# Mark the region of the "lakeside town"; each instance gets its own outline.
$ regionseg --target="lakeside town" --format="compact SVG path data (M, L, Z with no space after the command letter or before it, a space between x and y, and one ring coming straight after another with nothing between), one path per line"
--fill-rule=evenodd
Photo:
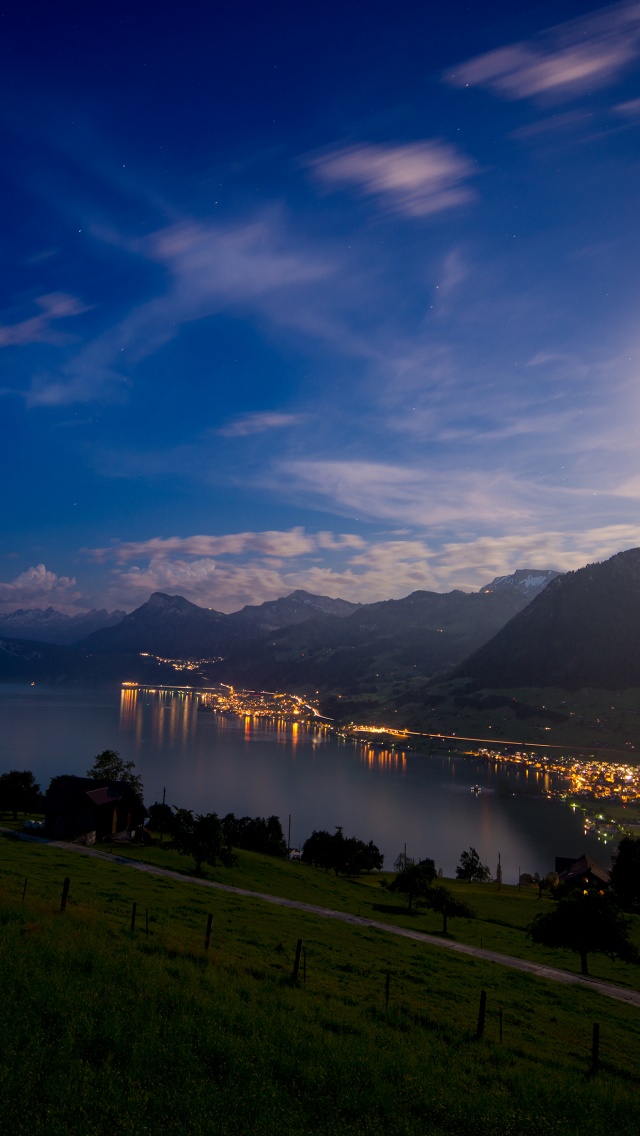
M528 749L505 745L500 748L481 744L486 740L406 730L382 725L338 723L322 715L315 700L291 693L237 689L228 683L206 688L161 685L149 687L133 682L123 682L122 687L123 704L131 708L140 693L180 694L196 700L198 710L228 717L269 720L297 728L305 724L333 733L339 738L353 741L361 747L363 759L370 764L403 765L409 752L420 753L427 742L429 753L438 743L454 750L461 756L493 764L497 769L500 765L521 766L540 777L540 795L561 799L584 814L584 828L606 843L626 835L638 835L640 831L640 766L581 753L568 755L549 746Z

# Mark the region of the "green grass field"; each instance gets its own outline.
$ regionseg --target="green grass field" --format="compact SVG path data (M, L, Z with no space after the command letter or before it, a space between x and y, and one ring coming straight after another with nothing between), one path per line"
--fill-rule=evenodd
M441 934L442 922L438 915L423 909L410 913L404 898L385 892L380 886L380 878L393 879L395 873L377 873L349 879L302 865L240 850L237 867L231 868L204 866L201 877L250 890L284 897L434 934ZM533 918L553 902L547 896L539 901L537 889L503 885L499 891L496 884L470 884L456 880L445 880L446 886L477 911L476 920L452 920L449 925L449 936L462 942L580 973L578 957L564 951L551 951L532 944L526 936L526 928ZM192 861L176 852L157 846L147 847L125 846L121 852L124 856L194 876ZM640 990L640 968L609 960L601 955L590 958L590 972L593 976ZM633 938L640 950L640 918L632 917ZM101 850L113 853L114 845L103 845Z
M566 987L365 928L353 927L193 885L146 876L118 864L92 860L66 850L0 839L0 968L3 996L0 1006L0 1114L9 1132L37 1136L132 1136L139 1133L319 1134L537 1134L635 1134L640 1054L640 1011L583 989ZM385 894L370 883L345 881L245 853L227 881L353 910L353 901L377 903ZM505 890L472 897L484 903L482 926L493 927L497 912L524 923L540 907L535 897ZM306 947L306 981L292 987L290 978L298 936ZM601 1028L601 1067L596 1077L589 1076L592 1022ZM488 994L487 1029L481 1042L475 1036L480 990ZM214 913L212 946L205 956L204 936L208 912ZM72 879L66 913L59 912L63 877ZM430 930L429 917L421 914L411 925ZM131 903L138 911L136 932L130 933ZM168 867L174 854L152 850ZM385 1005L386 972L390 973L390 1006ZM503 1042L498 1037L498 1011L503 1010ZM468 925L455 921L451 927L457 936Z

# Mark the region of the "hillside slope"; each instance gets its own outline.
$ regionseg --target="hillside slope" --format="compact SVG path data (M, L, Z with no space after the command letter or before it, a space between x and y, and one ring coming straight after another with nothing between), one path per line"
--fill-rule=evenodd
M536 599L458 667L456 676L474 678L484 687L543 687L621 689L640 685L640 547L620 553L603 563L594 564L554 579Z

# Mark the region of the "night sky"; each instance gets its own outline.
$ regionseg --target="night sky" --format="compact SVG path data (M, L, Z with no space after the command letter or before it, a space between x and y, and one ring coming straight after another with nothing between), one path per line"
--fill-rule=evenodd
M96 606L134 608L159 589L226 611L302 589L365 602L427 589L475 588L519 567L575 568L640 543L640 248L640 4L355 1L94 3L12 4L0 11L1 255L0 309L2 512L0 611L51 605L71 613Z

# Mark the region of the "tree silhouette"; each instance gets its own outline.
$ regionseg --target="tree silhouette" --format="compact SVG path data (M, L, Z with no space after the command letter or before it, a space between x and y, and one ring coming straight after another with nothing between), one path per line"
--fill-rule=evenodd
M13 819L17 820L18 810L25 812L31 810L35 811L41 804L40 787L35 781L33 773L29 771L12 770L0 776L0 812L9 811L13 812Z
M617 851L613 857L610 878L611 885L618 900L626 906L632 906L640 903L640 839L636 838L624 837L619 843Z
M384 880L382 885L387 887L389 891L404 894L408 897L408 907L411 912L414 900L422 899L428 892L437 875L434 860L426 859L407 867L397 875L389 885Z
M200 873L203 862L214 866L219 862L225 866L233 866L236 861L221 822L216 814L194 815L190 810L178 809L173 819L172 844L181 853L193 857L196 863L196 872Z
M442 933L447 935L447 923L449 918L459 918L474 919L476 914L475 910L466 903L460 900L447 888L441 885L430 886L422 897L418 898L417 905L430 909L441 915L443 919Z
M108 749L95 756L92 767L87 771L87 776L95 780L108 781L122 781L128 783L137 795L142 799L143 793L143 784L139 775L135 774L135 766L132 761L124 762L118 751Z
M485 882L491 879L491 873L488 866L482 864L479 855L474 847L470 847L468 851L462 852L459 864L456 870L456 877L471 882Z
M581 974L588 975L588 954L598 953L632 963L639 963L640 957L629 937L630 923L610 895L591 890L584 894L582 890L576 889L560 899L553 910L537 915L527 929L527 933L534 943L555 949L564 948L578 954L581 962Z

